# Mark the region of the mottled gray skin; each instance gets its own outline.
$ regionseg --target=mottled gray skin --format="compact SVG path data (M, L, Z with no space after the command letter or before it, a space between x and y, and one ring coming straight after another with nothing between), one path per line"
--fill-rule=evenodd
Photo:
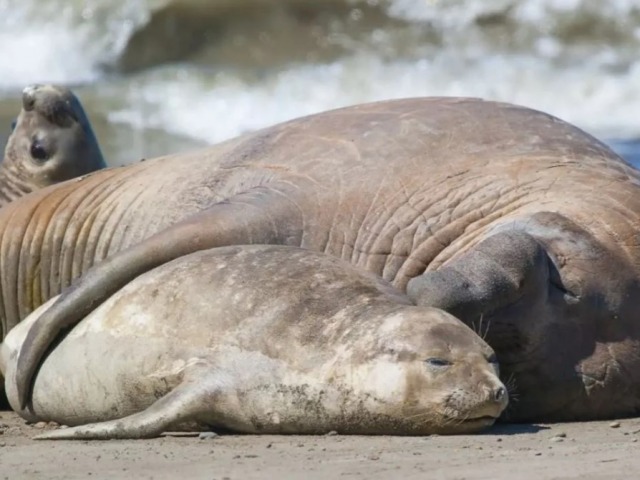
M0 211L2 306L4 332L85 272L35 324L19 353L17 381L21 403L27 402L31 378L47 348L59 334L140 273L191 252L222 245L260 243L293 245L333 255L387 279L418 303L444 308L471 326L482 324L482 333L498 355L504 378L514 381L519 398L507 412L508 419L541 421L607 418L636 414L640 407L640 255L637 236L640 223L640 174L604 145L578 129L551 116L517 106L471 99L421 98L367 104L306 117L252 133L200 151L160 158L120 169L105 170L78 181L59 185L21 200Z
M6 145L4 158L0 164L0 207L26 194L44 187L83 175L106 167L99 146L88 119L77 97L68 88L52 85L35 85L24 88L22 99L23 106Z
M8 398L21 415L31 421L48 421L81 426L48 433L40 438L136 438L156 436L167 430L219 429L250 433L322 434L327 433L420 435L470 433L491 425L509 402L506 389L498 377L497 359L491 348L467 326L442 310L413 306L409 299L383 280L334 257L299 248L267 245L223 247L187 255L138 277L96 309L60 342L39 370L29 410L20 410L13 381L8 382ZM10 380L15 372L15 354L34 320L50 305L46 304L10 332L0 350L0 367Z

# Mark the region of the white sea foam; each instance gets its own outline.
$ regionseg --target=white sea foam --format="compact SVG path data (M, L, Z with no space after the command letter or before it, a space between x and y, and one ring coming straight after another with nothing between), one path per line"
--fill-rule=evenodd
M514 102L547 111L603 137L640 137L640 125L635 116L640 107L640 60L635 59L640 43L640 8L635 0L386 0L380 0L391 17L417 24L417 28L436 32L433 43L409 45L403 55L395 56L376 48L389 32L373 31L371 42L327 63L301 63L268 69L256 80L187 62L175 63L121 77L104 74L103 65L113 64L126 47L133 32L148 23L153 11L174 0L0 0L0 89L12 93L26 84L45 81L72 84L91 82L94 97L107 97L101 107L110 120L142 128L152 127L211 142L301 115L370 100L423 95L452 95L475 96ZM580 21L590 27L585 30L575 29ZM379 0L366 0L371 5Z
M128 107L113 112L110 116L111 121L127 123L139 128L158 128L210 142L216 142L243 132L299 116L351 104L381 99L428 95L472 96L509 101L539 109L556 115L602 137L640 137L640 126L635 113L640 110L640 64L636 64L626 72L613 74L588 65L577 66L572 69L558 70L548 63L531 57L493 56L472 64L458 63L446 58L435 58L431 60L387 62L368 55L361 55L326 65L299 66L269 75L257 84L246 83L234 77L224 76L213 78L193 73L182 76L167 72L156 72L130 86L128 93Z
M47 82L74 84L95 81L102 76L102 66L111 62L124 50L130 37L135 30L149 20L153 8L157 8L170 0L97 0L89 2L82 0L0 0L0 59L0 90L14 90L30 83Z

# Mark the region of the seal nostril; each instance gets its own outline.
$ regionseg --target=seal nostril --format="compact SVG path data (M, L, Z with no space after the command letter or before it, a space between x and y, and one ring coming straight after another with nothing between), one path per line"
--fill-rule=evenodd
M504 387L500 387L494 390L494 400L497 401L502 401L504 398L506 394L506 390Z

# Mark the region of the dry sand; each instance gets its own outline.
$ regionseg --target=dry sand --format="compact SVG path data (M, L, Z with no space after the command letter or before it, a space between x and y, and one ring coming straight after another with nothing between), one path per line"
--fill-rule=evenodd
M545 425L521 425L499 426L484 434L464 436L399 437L319 436L272 436L228 435L202 439L196 436L129 441L35 441L31 438L43 430L26 424L13 413L0 412L0 478L57 479L91 478L172 479L302 479L306 480L344 478L381 479L557 479L561 478L600 479L631 479L640 477L640 418L618 421Z

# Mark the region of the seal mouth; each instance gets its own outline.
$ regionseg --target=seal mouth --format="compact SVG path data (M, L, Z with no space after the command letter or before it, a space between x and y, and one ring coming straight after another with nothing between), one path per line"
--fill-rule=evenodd
M484 415L486 416L483 416L464 419L463 422L466 423L474 423L481 422L485 423L494 422L497 420L497 417Z
M444 421L442 425L443 433L452 435L459 434L466 434L479 432L491 428L495 423L498 417L487 415L483 415L481 416L470 417L458 416L444 416Z
M485 416L471 417L464 418L447 416L447 420L461 424L492 424L499 418L494 416L484 415Z

